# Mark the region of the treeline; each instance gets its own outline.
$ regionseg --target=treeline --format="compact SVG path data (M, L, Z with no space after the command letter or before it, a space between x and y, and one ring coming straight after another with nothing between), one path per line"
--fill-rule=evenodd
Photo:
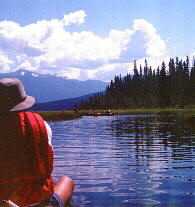
M137 68L136 60L134 63L134 75L126 74L128 75L122 78L121 75L117 76L112 80L110 84L106 89L105 93L99 93L92 97L87 102L81 101L79 109L109 109L151 108L163 108L167 107L182 108L195 105L195 62L191 67L189 61L188 56L185 61L181 60L177 58L175 60L171 58L167 66L163 61L162 66L155 69L149 67L146 59L143 69L141 65Z

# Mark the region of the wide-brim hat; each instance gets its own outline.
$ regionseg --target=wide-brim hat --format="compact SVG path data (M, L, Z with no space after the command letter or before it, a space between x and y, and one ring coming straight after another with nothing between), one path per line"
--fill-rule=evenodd
M27 96L25 93L24 87L22 83L19 79L15 78L4 78L0 80L0 112L19 111L32 107L35 102L35 98L31 96Z

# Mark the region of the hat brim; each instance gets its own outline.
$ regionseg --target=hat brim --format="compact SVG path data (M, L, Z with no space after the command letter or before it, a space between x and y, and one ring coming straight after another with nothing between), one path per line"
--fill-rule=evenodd
M24 101L18 104L11 109L9 110L12 111L18 111L27 109L33 106L35 102L35 98L31 96L27 96L26 94L26 97Z

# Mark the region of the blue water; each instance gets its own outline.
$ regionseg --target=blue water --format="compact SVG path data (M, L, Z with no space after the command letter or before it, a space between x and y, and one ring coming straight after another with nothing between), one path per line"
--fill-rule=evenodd
M53 132L53 143L55 164L53 174L55 180L63 175L67 175L73 178L75 182L75 190L73 196L73 200L77 206L97 207L122 206L182 206L195 206L195 134L190 127L185 127L182 123L178 123L173 117L161 116L146 116L130 115L132 116L90 117L83 117L77 120L49 122Z

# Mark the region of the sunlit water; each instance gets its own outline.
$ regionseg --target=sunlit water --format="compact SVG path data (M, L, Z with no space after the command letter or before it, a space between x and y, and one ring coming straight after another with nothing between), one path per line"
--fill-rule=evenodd
M73 178L75 182L75 190L73 196L73 200L77 206L101 207L118 206L172 206L195 206L195 135L193 131L184 128L171 117L163 116L142 116L135 115L131 116L91 117L83 117L77 120L65 121L49 122L53 132L53 144L55 155L55 164L53 174L55 180L61 176L67 175Z

